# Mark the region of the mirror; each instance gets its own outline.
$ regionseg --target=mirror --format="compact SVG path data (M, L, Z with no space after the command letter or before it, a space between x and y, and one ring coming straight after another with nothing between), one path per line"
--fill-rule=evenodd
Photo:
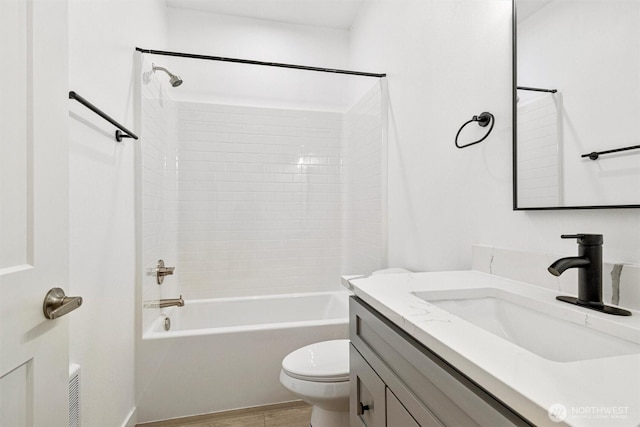
M515 210L640 207L640 0L513 0L513 71L514 91L513 110L514 130L513 153L513 193Z

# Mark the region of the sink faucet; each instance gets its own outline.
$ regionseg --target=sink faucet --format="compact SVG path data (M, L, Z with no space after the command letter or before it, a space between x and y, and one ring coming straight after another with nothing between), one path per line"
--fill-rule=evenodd
M181 294L180 297L176 299L160 299L158 303L158 307L160 308L164 308L174 306L183 307L185 304Z
M602 252L603 236L599 234L579 234L575 235L560 235L564 239L576 238L579 246L578 256L561 258L557 260L548 267L548 271L555 276L559 276L568 269L573 268L578 268L578 297L562 296L556 296L558 300L609 314L618 315L630 316L632 312L618 308L605 305L602 300Z

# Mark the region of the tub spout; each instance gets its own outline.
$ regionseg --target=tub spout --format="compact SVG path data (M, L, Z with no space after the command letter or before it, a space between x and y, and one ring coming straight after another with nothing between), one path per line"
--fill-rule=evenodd
M159 300L158 305L159 308L164 308L174 306L183 307L185 304L181 294L180 297L176 299L163 299Z

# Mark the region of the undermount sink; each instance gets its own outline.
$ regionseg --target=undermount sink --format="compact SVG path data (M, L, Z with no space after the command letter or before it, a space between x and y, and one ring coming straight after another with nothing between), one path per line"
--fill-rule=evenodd
M555 362L571 362L636 354L640 354L640 337L633 331L629 337L628 329L612 322L610 327L604 327L605 331L595 329L585 325L592 321L589 314L580 314L575 311L495 288L477 288L475 289L460 289L448 291L435 291L413 292L415 296L445 311L541 357ZM618 334L632 339L633 341L615 335L616 329L627 329L627 334Z

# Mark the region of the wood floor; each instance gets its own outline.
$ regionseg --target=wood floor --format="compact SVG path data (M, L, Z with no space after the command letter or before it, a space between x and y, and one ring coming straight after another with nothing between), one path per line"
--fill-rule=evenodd
M135 427L309 427L311 412L311 406L304 402L300 401L230 411L219 413L149 423L139 424Z

